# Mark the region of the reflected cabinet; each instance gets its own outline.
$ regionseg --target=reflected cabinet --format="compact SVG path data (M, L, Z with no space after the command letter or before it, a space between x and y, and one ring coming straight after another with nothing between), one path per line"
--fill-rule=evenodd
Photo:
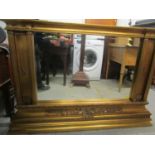
M18 110L13 118L10 130L10 134L29 134L57 132L101 129L124 127L128 127L151 126L151 113L145 107L148 103L147 98L155 64L155 54L154 50L155 44L155 29L151 28L127 27L105 26L86 24L61 23L38 20L3 20L6 22L9 41L10 54L15 86ZM104 64L104 47L105 36L114 37L139 38L140 42L139 47L127 45L123 47L113 44L109 45L110 51L107 56L108 62L107 67L109 67L109 62L113 61L119 64L121 68L117 78L109 79L101 79L99 75L97 79L93 79L93 75L101 74L102 66L97 64L100 57L100 63ZM71 81L75 75L81 76L79 80L88 80L91 87L79 86L74 86ZM131 72L133 72L133 78L129 80L125 77ZM75 72L75 63L74 58L78 58L77 62L78 66ZM130 88L126 89L125 81L130 84ZM121 92L118 91L118 85L120 89L122 84ZM85 40L81 39L85 35ZM127 95L123 93L127 90ZM93 70L97 65L97 69ZM38 82L40 78L41 83ZM36 37L37 34L41 35ZM90 68L90 73L88 68Z

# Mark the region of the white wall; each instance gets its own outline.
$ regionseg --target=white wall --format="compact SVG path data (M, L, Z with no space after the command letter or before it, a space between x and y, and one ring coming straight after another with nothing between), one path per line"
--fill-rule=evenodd
M117 19L117 26L129 26L130 19ZM137 20L142 20L140 19L131 19L131 25L134 25Z
M85 23L85 19L49 19L49 21L63 22L78 23ZM130 19L117 19L117 26L129 26ZM142 20L140 19L131 19L132 26L133 25L134 25L137 20Z
M63 22L76 23L85 23L85 20L83 19L48 19L48 21L54 21L59 22Z

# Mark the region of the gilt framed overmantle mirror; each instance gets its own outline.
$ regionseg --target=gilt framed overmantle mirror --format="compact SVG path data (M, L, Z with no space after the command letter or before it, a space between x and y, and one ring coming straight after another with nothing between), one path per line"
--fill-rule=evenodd
M144 107L148 104L147 99L153 72L153 66L155 66L155 29L151 28L127 27L104 26L85 24L62 23L39 20L3 20L6 22L8 35L10 52L14 78L14 85L16 90L17 106L18 111L17 113L18 117L23 117L22 112L28 113L28 115L25 114L24 117L29 117L29 119L34 119L34 117L43 117L47 116L51 117L50 122L55 119L58 124L55 128L50 124L46 124L46 128L41 126L38 130L34 123L32 128L27 127L24 131L29 132L69 131L108 128L122 127L147 126L151 125L150 112ZM126 40L126 45L119 44L121 40ZM19 126L18 132L24 130ZM41 116L41 112L47 113ZM70 124L64 124L70 121ZM37 53L42 52L41 55Z

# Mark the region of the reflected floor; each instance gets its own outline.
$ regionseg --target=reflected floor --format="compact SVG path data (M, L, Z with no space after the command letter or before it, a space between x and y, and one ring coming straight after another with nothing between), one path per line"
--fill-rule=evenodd
M57 76L55 77L51 77L50 80L50 89L45 91L38 91L38 100L50 100L73 99L98 99L102 98L107 99L113 99L128 98L129 96L131 85L131 83L127 81L124 81L121 91L120 93L118 90L118 80L104 80L94 81L90 81L90 88L88 88L81 86L72 86L71 83L71 76L69 77L67 77L67 81L66 86L63 86L63 77L61 76Z

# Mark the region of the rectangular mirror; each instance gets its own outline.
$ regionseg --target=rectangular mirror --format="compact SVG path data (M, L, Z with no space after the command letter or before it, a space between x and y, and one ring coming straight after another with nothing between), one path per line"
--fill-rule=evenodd
M133 81L139 47L140 39L138 38L120 37L92 35L71 34L57 33L50 33L34 32L35 54L36 73L37 81L37 92L38 100L67 100L102 99L129 99L130 90Z

